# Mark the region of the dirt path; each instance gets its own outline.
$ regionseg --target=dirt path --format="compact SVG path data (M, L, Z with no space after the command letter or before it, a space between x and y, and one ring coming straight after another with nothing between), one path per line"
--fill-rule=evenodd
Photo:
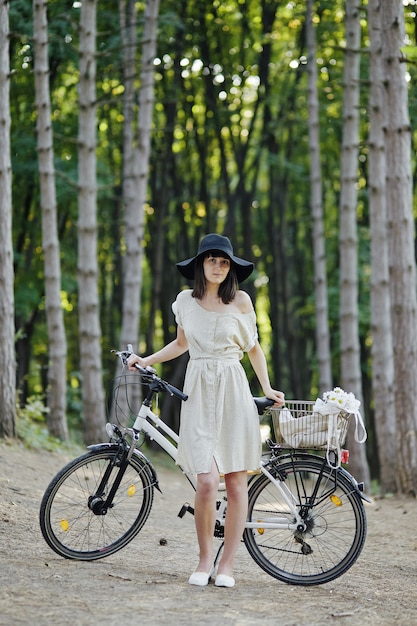
M200 588L188 585L187 579L195 564L197 553L193 519L190 515L181 520L177 516L180 506L192 497L191 489L178 470L157 469L164 495L157 494L150 518L138 537L125 549L107 559L91 563L80 563L62 559L48 548L39 531L38 516L40 499L51 478L68 460L57 454L25 450L16 445L0 444L0 624L10 626L29 625L79 626L102 625L133 626L141 623L167 626L174 624L191 625L258 626L272 623L282 626L321 626L330 622L342 625L365 625L409 626L417 622L417 501L394 498L378 500L367 508L369 529L365 547L359 561L341 578L325 585L309 588L288 586L263 573L249 556L243 545L238 554L236 572L237 585L234 589ZM166 545L160 545L160 538L166 539Z

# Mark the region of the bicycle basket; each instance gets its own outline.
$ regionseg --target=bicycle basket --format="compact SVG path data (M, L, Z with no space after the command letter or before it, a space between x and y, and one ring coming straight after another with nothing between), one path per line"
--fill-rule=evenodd
M272 419L276 442L289 448L312 449L340 450L345 441L351 414L341 410L338 414L326 415L313 411L314 401L286 401L285 407L279 408L271 408Z
M115 419L120 426L127 427L131 427L134 422L143 398L143 394L146 393L147 385L137 374L123 374L113 379L111 393L112 397L109 403L108 418L111 420Z

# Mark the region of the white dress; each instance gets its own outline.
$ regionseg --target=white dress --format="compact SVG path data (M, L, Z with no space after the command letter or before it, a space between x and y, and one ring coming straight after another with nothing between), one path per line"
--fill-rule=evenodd
M190 358L187 368L184 384L184 392L189 396L187 402L182 402L177 463L187 473L194 474L210 472L213 458L222 474L238 471L256 470L260 467L261 451L261 440L258 414L244 369L240 361L245 353L253 347L257 338L256 318L254 311L244 314L211 312L203 308L192 295L191 289L179 293L172 307L178 324L184 331L188 344Z

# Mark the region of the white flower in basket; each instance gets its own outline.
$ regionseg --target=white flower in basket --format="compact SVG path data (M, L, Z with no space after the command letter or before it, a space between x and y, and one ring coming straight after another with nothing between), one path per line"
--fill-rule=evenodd
M356 399L353 393L345 391L339 387L335 387L332 391L328 391L323 394L323 398L324 402L317 398L314 410L321 412L326 410L328 414L343 411L347 413L354 414L358 412L360 407L360 401Z
M341 449L346 435L350 417L354 416L356 423L355 437L358 442L363 443L367 436L365 427L359 410L360 406L360 401L356 399L353 393L348 393L339 387L335 387L332 391L324 392L322 401L319 397L314 403L291 403L279 411L277 428L283 442L295 448L319 448L326 449L327 462L332 465L330 458L330 450L335 451L337 458L336 466L340 466ZM359 438L359 425L364 433ZM288 408L291 404L295 405L292 409ZM309 410L305 410L307 404L309 404Z

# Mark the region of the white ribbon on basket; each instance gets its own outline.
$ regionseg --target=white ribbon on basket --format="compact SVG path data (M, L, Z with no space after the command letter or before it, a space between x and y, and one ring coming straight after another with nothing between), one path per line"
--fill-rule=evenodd
M338 460L337 467L340 466L341 449L340 448L340 440L338 434L338 414L342 411L353 416L355 420L355 440L359 443L364 443L367 438L367 433L362 416L360 412L360 401L351 393L345 393L341 388L336 388L331 392L326 392L323 396L326 400L317 399L313 407L313 413L317 413L321 415L329 417L328 434L328 441L326 455L327 460L330 466L329 453L332 442L337 451ZM359 429L362 429L362 436L359 435Z

